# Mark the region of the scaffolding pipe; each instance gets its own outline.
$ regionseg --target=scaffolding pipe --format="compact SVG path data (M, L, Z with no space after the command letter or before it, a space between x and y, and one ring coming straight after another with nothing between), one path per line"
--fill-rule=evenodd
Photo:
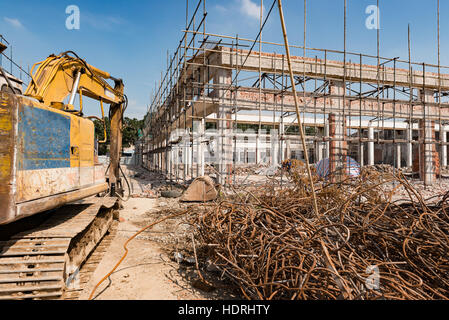
M320 216L318 209L316 196L313 179L311 171L309 162L307 146L305 140L305 135L303 126L301 120L301 116L299 111L299 107L298 98L296 93L295 80L293 73L287 34L282 6L282 0L278 0L278 5L283 34L288 63L290 76L295 104L296 111L298 124L301 137L304 155L306 163L307 171L311 189L313 198L315 214L318 216Z

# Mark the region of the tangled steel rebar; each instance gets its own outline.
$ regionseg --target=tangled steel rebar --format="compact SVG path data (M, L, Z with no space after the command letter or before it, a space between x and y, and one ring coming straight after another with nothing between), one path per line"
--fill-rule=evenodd
M320 216L314 213L312 196L306 178L302 180L296 176L294 186L282 188L273 181L261 188L237 192L222 199L214 205L205 207L192 217L192 223L198 227L198 237L208 257L222 273L231 279L247 299L449 299L449 228L448 205L449 193L441 196L438 202L426 202L400 173L384 174L373 171L365 171L360 177L335 184L315 181ZM408 200L392 198L400 188Z

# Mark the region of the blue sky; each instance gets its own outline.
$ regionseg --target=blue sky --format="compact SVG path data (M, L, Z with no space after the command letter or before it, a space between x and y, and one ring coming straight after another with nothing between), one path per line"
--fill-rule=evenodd
M45 0L38 1L24 0L9 1L0 0L0 32L13 46L14 60L26 68L36 62L45 59L50 53L59 53L66 50L73 50L91 64L124 79L126 93L130 101L127 117L143 118L155 83L160 79L160 72L166 68L167 50L173 53L181 38L185 24L186 0L144 1L127 0L129 1ZM437 45L436 0L380 0L381 56L407 58L407 24L411 23L413 60L417 62L437 63ZM261 0L207 0L207 32L250 38L257 36L259 25L258 10ZM343 50L343 0L307 0L307 47ZM364 24L368 16L365 12L367 6L376 4L376 0L348 0L347 50L376 55L376 31L367 29ZM303 0L283 0L290 43L303 45ZM449 9L449 1L441 0L441 63L449 66ZM264 40L282 43L282 38L278 14L276 6L263 34ZM67 5L77 5L80 9L81 25L80 30L67 30L65 26ZM89 103L87 111L98 116L97 104ZM264 7L267 12L273 1L264 0ZM3 66L9 71L9 66L3 58ZM190 0L190 10L197 2ZM282 47L278 52L283 53Z

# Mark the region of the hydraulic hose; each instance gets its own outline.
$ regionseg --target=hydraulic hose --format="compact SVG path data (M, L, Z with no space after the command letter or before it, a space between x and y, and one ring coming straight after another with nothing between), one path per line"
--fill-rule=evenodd
M151 228L160 223L161 223L166 220L181 216L186 214L190 211L188 210L183 211L183 212L171 215L154 222L140 230L128 239L123 246L125 252L118 262L117 263L110 272L103 277L96 285L93 289L88 299L88 300L92 300L95 292L98 287L114 272L123 261L126 257L129 251L127 247L127 246L133 239L146 230Z

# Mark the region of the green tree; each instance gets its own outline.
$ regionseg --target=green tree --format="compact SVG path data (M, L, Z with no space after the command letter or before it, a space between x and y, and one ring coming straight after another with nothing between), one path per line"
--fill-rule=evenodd
M100 143L98 149L99 147L98 154L101 155L106 155L109 149L110 139L110 122L107 116L105 118L106 131L107 139L105 143ZM103 141L104 139L104 126L103 122L98 120L94 120L95 132L95 136L98 142L99 141Z
M123 129L123 147L130 147L130 146L135 144L135 143L139 138L139 130L142 130L144 125L144 120L139 120L135 118L131 119L126 117L124 118Z
M122 147L127 148L134 144L139 138L139 131L143 130L144 120L139 120L134 118L132 119L125 117L123 123ZM99 155L106 155L109 150L110 140L110 121L108 117L105 117L105 119L107 138L106 143L99 144ZM103 122L98 120L94 120L95 132L95 136L98 141L104 141L104 127Z

